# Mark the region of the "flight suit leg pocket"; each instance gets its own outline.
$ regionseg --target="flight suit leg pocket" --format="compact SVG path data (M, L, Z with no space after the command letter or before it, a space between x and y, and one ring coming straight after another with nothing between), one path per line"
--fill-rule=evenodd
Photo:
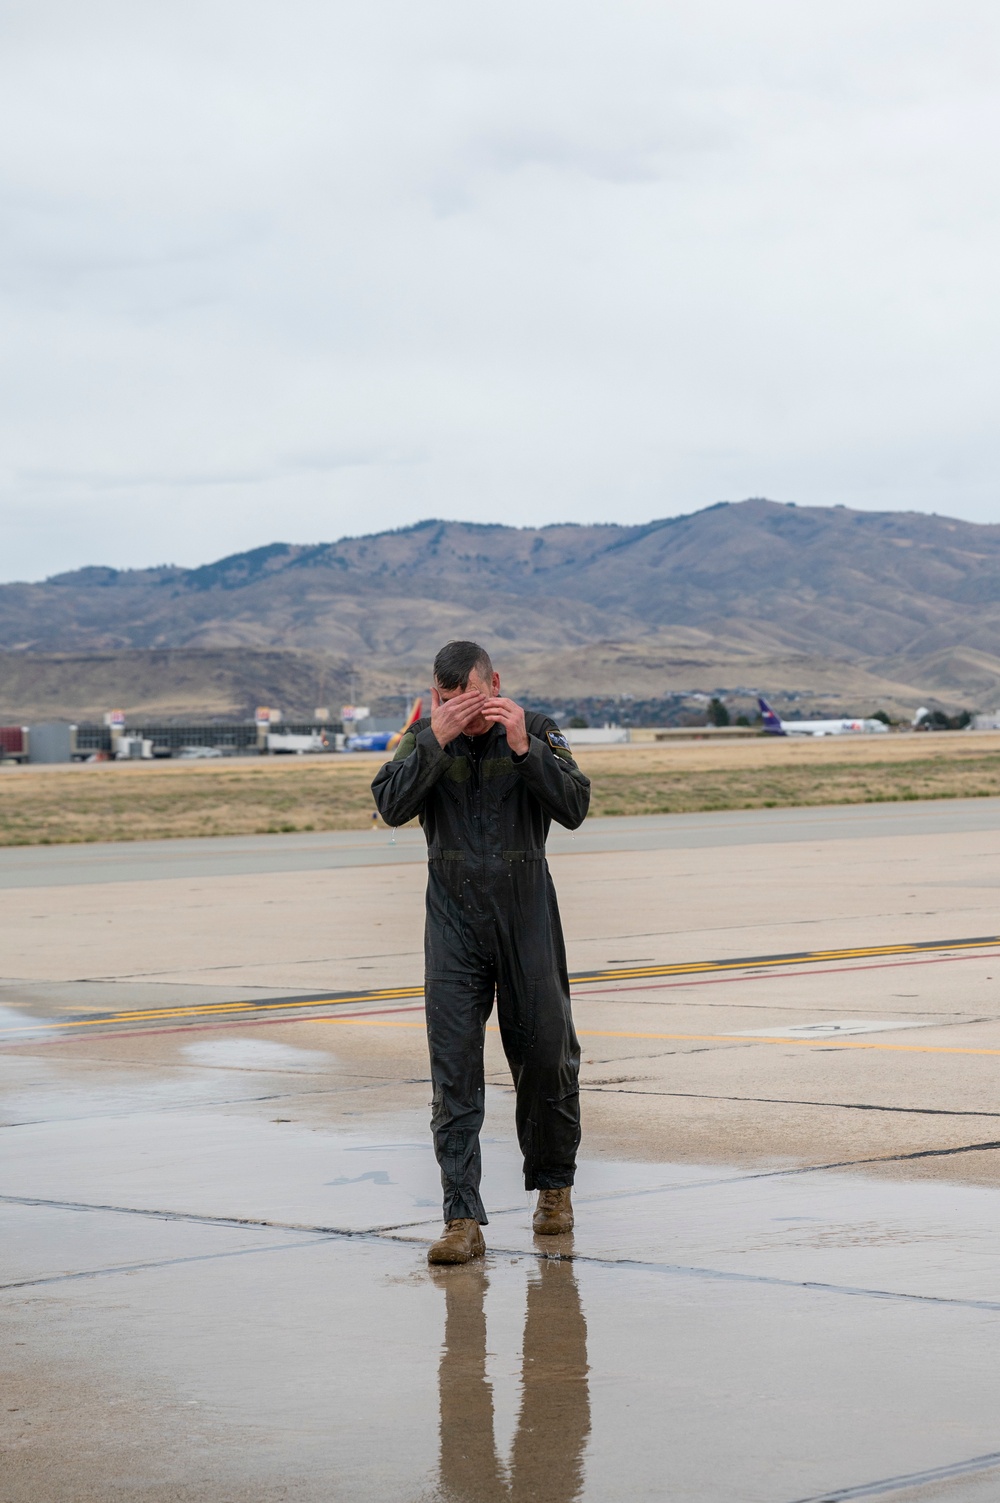
M509 1061L520 1064L532 1054L537 1043L538 1027L538 1006L544 983L537 978L519 977L515 985L497 986L497 1012L503 1045Z

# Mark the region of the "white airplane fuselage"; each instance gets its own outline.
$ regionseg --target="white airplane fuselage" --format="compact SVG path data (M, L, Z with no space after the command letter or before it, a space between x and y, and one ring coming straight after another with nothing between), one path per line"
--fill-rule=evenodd
M767 734L782 736L794 735L815 737L860 734L881 734L888 732L888 727L881 719L860 717L795 721L782 720L763 697L758 696L762 727Z
M825 736L856 734L878 734L887 733L888 728L881 720L864 718L866 719L847 719L804 721L795 721L781 720L782 731L788 735Z

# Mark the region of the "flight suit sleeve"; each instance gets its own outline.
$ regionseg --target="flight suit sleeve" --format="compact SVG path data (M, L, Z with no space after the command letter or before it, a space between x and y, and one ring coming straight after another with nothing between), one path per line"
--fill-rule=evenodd
M522 758L513 757L514 764L538 801L556 822L571 830L578 828L583 822L589 809L591 790L590 781L574 761L567 741L553 721L546 719L533 734L529 731L529 750Z
M392 761L382 766L371 784L376 805L384 822L393 827L401 826L421 813L427 793L447 770L453 759L440 746L431 728L427 726L405 732Z

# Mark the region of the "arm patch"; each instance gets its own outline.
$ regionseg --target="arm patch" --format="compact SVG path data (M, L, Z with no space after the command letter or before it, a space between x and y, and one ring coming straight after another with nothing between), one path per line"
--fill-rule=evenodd
M550 730L546 732L546 739L550 747L554 751L562 750L565 751L570 751L570 746L567 737L561 732L557 730Z
M403 734L401 740L395 750L392 761L398 761L403 760L411 754L415 748L417 735L430 725L430 719L422 718L413 723Z

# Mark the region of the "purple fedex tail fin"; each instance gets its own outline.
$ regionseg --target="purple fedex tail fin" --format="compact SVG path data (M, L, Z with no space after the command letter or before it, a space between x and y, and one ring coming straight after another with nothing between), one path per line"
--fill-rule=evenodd
M775 735L787 735L780 718L762 697L758 697L758 702L761 714L763 730L767 733Z

